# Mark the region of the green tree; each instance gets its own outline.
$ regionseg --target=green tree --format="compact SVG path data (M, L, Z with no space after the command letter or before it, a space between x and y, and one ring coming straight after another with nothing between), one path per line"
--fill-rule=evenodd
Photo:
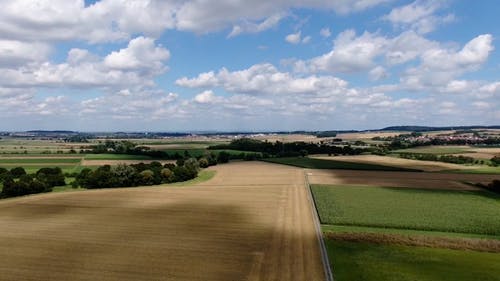
M161 177L163 182L168 183L175 181L174 174L171 170L167 168L163 168L161 171Z
M222 151L218 153L217 158L217 163L228 163L230 158L230 154L224 151Z
M198 160L199 167L204 168L208 167L209 166L209 162L208 162L207 158L203 157Z
M150 170L145 170L141 172L140 171L140 176L141 184L146 185L153 185L154 183L154 172Z
M13 177L15 178L19 178L23 175L26 175L26 172L24 168L22 167L16 167L10 170L10 171Z

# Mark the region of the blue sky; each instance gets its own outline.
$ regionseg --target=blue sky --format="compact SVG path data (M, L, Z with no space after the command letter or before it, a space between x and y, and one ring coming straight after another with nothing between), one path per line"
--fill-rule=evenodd
M0 16L0 130L63 129L91 131L291 130L375 129L393 125L500 125L500 56L497 51L500 34L500 23L496 14L498 3L493 0L475 1L455 0L439 1L353 0L326 1L316 0L271 1L147 0L106 0L94 1L72 0L6 0Z

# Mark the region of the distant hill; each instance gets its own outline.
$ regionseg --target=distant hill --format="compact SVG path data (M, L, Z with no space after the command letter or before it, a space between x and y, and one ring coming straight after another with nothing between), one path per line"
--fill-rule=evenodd
M500 126L453 126L439 127L417 126L392 126L381 129L379 130L382 131L405 131L420 132L431 131L452 130L461 130L482 129L500 129Z
M25 131L28 133L45 134L73 134L78 133L74 131L64 130L31 130L29 131Z

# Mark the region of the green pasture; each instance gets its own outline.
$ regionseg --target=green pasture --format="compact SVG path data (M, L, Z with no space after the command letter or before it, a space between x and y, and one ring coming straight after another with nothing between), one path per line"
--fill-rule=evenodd
M26 164L49 164L53 163L70 164L75 164L80 163L81 159L79 158L46 158L18 158L14 159L10 158L8 159L2 158L0 156L0 165L5 164L11 165L12 164L23 166L21 165Z
M493 253L433 248L403 246L341 241L325 239L328 254L332 264L334 277L336 281L427 281L496 281L500 280L500 254Z

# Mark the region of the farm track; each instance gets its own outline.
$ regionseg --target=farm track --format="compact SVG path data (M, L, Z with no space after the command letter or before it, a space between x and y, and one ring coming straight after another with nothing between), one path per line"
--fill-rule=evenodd
M321 258L305 186L303 170L291 167L258 162L242 162L212 167L218 171L214 179L196 186L177 188L164 188L160 187L98 190L79 192L46 194L5 200L0 203L0 270L0 280L324 280Z

